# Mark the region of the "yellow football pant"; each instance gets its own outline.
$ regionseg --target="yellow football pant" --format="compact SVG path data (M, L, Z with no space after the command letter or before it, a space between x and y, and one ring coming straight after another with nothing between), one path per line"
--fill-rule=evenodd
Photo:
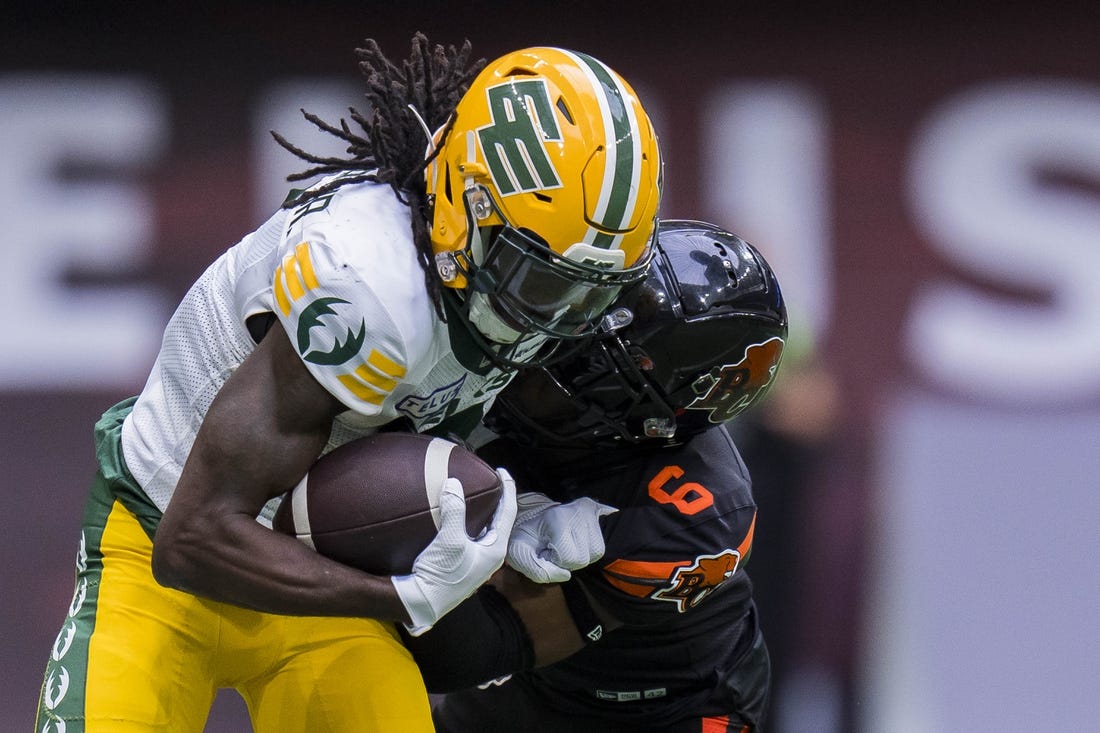
M419 671L391 624L365 619L276 616L207 600L159 586L151 574L152 543L134 515L116 500L111 503L102 527L86 522L79 555L76 593L47 667L35 731L201 733L218 687L236 688L245 700L257 733L303 733L432 730L428 698Z

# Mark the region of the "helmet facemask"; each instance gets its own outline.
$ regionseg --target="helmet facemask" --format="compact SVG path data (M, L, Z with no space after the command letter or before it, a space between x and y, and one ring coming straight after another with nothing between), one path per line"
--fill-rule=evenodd
M497 364L516 367L546 362L562 342L580 339L595 333L602 316L623 288L644 279L652 256L652 247L639 261L624 269L622 250L604 250L582 242L563 247L560 254L535 233L512 225L498 208L487 188L474 183L463 190L467 237L465 249L437 255L436 262L443 277L463 277L467 285L459 306L461 314L484 340L479 344Z
M668 439L673 437L676 425L675 410L663 397L660 390L645 374L646 359L613 333L604 333L585 345L580 352L574 352L566 364L524 371L515 382L513 388L499 399L489 417L489 428L499 427L520 440L536 445L588 446L641 443L655 438Z

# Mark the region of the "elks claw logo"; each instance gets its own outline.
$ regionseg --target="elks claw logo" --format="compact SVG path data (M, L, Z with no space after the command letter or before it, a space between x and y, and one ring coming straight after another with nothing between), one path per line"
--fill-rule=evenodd
M298 349L304 360L321 365L336 365L344 363L360 352L365 338L365 321L361 320L358 333L354 333L348 328L344 342L335 337L332 348L325 352L317 349L310 350L312 328L322 325L321 317L335 315L332 306L336 304L350 304L348 301L334 297L323 297L314 301L304 308L298 321L297 334Z
M784 344L783 339L774 337L762 343L748 346L741 361L712 369L710 373L698 379L692 388L698 396L686 409L709 410L709 422L724 423L752 404L767 388L774 378Z
M677 603L680 613L695 606L736 572L741 556L740 552L733 550L727 550L717 555L698 556L693 565L679 568L672 577L670 586L659 590L653 594L653 598Z
M42 704L48 710L55 710L65 697L69 689L70 677L68 670L63 667L59 667L54 670L50 670L44 684L42 694Z
M66 620L54 643L51 652L51 659L54 661L61 661L70 649L77 634L77 629L75 621L70 618Z

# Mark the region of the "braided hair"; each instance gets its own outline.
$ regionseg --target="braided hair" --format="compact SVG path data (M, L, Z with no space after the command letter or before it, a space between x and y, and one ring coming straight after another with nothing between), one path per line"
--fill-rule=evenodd
M369 118L350 106L348 115L358 128L354 132L346 119L341 119L338 127L303 109L302 114L312 125L347 142L347 158L319 156L308 153L292 144L276 131L271 133L276 141L289 152L311 164L307 169L287 177L288 181L300 181L318 175L343 174L300 196L290 196L283 206L289 209L310 198L324 195L344 185L368 181L390 184L400 201L412 209L412 235L430 296L442 318L441 281L436 271L428 224L431 213L424 180L424 170L438 152L438 147L426 158L424 154L427 144L423 123L432 131L445 125L444 139L454 124L454 110L475 76L485 65L484 58L470 63L471 44L467 39L458 50L453 46L431 45L425 35L418 32L413 36L410 56L398 66L387 58L375 40L366 38L364 46L356 49L359 69L367 81L366 98L371 107Z

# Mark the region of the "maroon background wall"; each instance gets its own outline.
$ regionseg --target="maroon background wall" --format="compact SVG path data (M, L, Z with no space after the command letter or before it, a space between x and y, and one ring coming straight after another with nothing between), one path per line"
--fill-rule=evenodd
M757 539L763 585L787 583L784 632L791 670L811 671L787 700L806 700L822 731L903 721L908 698L895 687L866 679L895 653L881 630L906 617L890 604L916 597L926 604L937 583L905 562L881 564L920 545L919 528L890 513L912 486L931 486L950 508L955 470L925 474L925 465L890 467L926 433L899 404L921 406L926 423L968 424L977 410L990 425L1039 423L1065 433L1062 482L1080 489L1063 500L1068 515L1094 509L1091 475L1076 454L1096 444L1100 389L1086 365L1100 350L1100 309L1080 281L1099 266L1100 235L1089 237L1100 172L1100 124L1072 126L1071 111L1100 108L1100 25L1089 2L1036 6L963 3L950 12L894 7L890 3L826 4L785 2L661 3L333 3L298 6L244 2L201 14L174 3L154 14L94 13L75 3L18 4L0 11L0 251L8 295L0 294L0 497L7 512L0 538L0 723L13 730L29 728L44 661L68 604L83 496L94 469L90 427L103 408L140 388L152 357L147 337L206 263L258 223L279 184L258 165L257 117L272 86L296 79L357 84L352 48L371 35L395 56L404 53L413 30L448 44L469 37L484 57L535 44L567 46L596 54L635 84L657 121L667 168L664 216L714 219L765 248L803 318L799 336L817 343L806 364L833 380L841 398L811 477L780 534ZM1019 363L1032 381L980 365L983 352L993 361L997 343L968 357L967 338L938 330L936 287L1066 326L1065 337ZM81 107L67 107L47 121L36 92L58 84L125 97L129 109L147 92L152 129L134 133L145 152L89 154L103 132L80 139ZM33 284L38 259L53 259L57 321L115 312L67 302L63 292L144 293L119 307L143 310L141 324L118 323L117 342L64 341L55 329L29 327L42 312ZM87 202L30 206L85 182L117 184L140 198L119 211L142 211L149 225L131 232L132 247L106 256L113 240L86 232L114 226L93 221L53 225ZM741 121L738 110L768 111L766 91L790 104L793 139L807 144L805 159L755 148L732 133L781 134L787 127ZM974 182L948 164L999 140L1003 135L1011 169L1003 178L977 176L1001 157L976 157ZM965 730L965 704L933 686L934 719ZM239 730L239 705L222 700L208 730ZM1021 458L1012 442L977 448L993 468ZM1008 105L984 107L990 133L966 116L985 90ZM986 211L1009 228L976 232L966 212ZM1070 706L1034 718L1072 724L1092 711ZM38 190L34 155L49 157L43 175L63 188ZM69 131L68 148L49 148L57 136L34 137L53 124ZM798 548L795 566L776 569L780 544ZM897 663L923 680L926 669L906 656ZM797 730L797 710L779 716L779 729ZM1022 468L1049 475L1040 456ZM980 538L982 521L955 528ZM810 420L812 407L795 402L795 416ZM738 176L759 174L762 194ZM1033 113L1036 126L1004 127ZM942 510L930 505L912 516L930 518ZM1050 239L1028 237L1046 221ZM1025 386L1061 380L1065 389ZM928 442L930 464L944 449ZM968 463L963 438L956 461ZM107 351L124 357L113 369ZM1058 200L1077 206L1061 215Z

